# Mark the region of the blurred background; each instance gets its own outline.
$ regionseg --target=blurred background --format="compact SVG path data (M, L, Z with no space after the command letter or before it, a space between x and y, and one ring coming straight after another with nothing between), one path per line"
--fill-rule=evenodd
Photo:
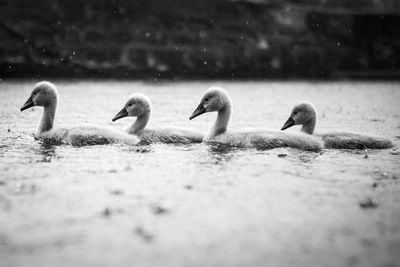
M53 1L49 0L0 0L0 78L41 78L45 77L74 78L98 78L147 79L284 79L288 78L301 79L398 79L400 75L400 0L261 0L245 1L223 0L86 0Z

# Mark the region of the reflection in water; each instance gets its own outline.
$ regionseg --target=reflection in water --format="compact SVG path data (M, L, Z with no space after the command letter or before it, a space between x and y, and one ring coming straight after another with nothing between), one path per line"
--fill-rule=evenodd
M320 153L312 152L308 152L300 151L302 152L298 153L298 159L297 163L301 164L304 166L308 167L312 166L312 165L315 161L315 160L319 155L320 157Z
M242 148L236 147L225 144L217 143L209 143L207 149L208 153L208 157L207 158L211 161L212 164L217 165L224 164L230 161L235 157L237 156L240 151L245 150Z
M59 252L58 239L72 234L83 237L78 246L68 246L68 252L77 253L82 248L91 248L89 257L104 252L103 246L91 246L96 242L109 241L112 235L115 244L125 243L141 249L143 240L132 238L128 233L143 235L137 225L149 225L162 234L159 241L163 242L175 237L176 248L182 248L194 240L201 247L216 243L215 256L225 252L240 254L244 247L254 248L255 253L263 253L261 248L274 246L285 258L288 237L301 242L301 248L332 248L331 240L342 228L352 232L350 239L340 236L340 244L362 242L366 231L377 234L372 237L379 241L379 227L390 229L398 227L399 155L394 150L366 151L323 150L319 153L286 148L271 149L239 148L208 144L174 145L157 144L133 146L112 144L103 146L77 147L37 142L29 135L36 126L39 109L22 114L8 110L18 110L32 82L11 84L3 81L0 101L2 120L0 124L0 214L0 218L7 217L8 221L0 220L0 237L5 234L22 247L34 245L36 249L20 255L22 259L37 259ZM304 98L317 103L325 116L321 123L321 130L341 128L392 136L400 135L395 123L370 122L360 119L360 114L393 122L399 121L392 114L397 114L399 98L398 85L379 84L380 90L376 90L377 84L339 84L340 90L336 89L337 83L218 83L230 91L237 110L232 120L231 130L264 126L279 129L292 104ZM59 88L65 100L60 107L58 119L60 126L87 123L106 124L119 105L121 96L132 94L132 88L153 97L155 108L152 121L155 126L168 124L185 128L206 129L211 118L199 119L194 123L186 118L198 100L192 98L210 85L205 83L188 83L163 85L158 88L140 83L120 82L76 82L66 81ZM360 210L359 201L369 196L384 202L365 225L365 214ZM151 204L171 200L173 207L161 217L152 213ZM361 258L375 248L359 246ZM318 232L316 238L304 238L311 235L317 226ZM106 218L101 214L105 209L113 212ZM3 248L10 251L15 248L3 242ZM155 253L159 253L163 246L155 246ZM73 221L66 231L64 222ZM400 147L400 139L394 139L396 147ZM230 242L218 242L222 238L228 237ZM107 255L123 255L112 250ZM88 113L88 100L94 104ZM122 128L125 123L115 123L115 127ZM338 108L343 108L347 113L337 113ZM376 105L383 109L370 111ZM254 254L252 258L261 259L259 254ZM112 213L123 209L124 214Z
M35 147L34 149L35 153L41 155L42 157L42 159L37 162L51 162L54 157L55 159L56 153L56 145L48 142L40 142L39 145L39 147Z
M180 150L184 150L194 158L190 161L200 165L199 168L204 168L204 165L213 166L218 165L222 165L230 161L238 153L234 153L240 149L229 146L218 144L209 144L202 143L198 144L193 144L189 146L181 146Z
M222 154L231 154L236 151L243 150L243 148L233 146L228 144L220 143L209 143L209 151L213 153Z

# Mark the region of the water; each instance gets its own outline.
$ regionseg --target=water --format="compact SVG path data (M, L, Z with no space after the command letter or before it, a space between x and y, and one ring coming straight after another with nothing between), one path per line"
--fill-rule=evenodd
M223 86L231 95L235 106L230 129L255 128L280 128L286 120L293 105L301 100L313 101L319 112L318 130L350 130L386 136L393 140L397 148L377 151L325 150L317 153L285 148L261 151L253 149L233 149L203 145L174 145L156 144L138 147L119 145L80 147L43 145L32 139L40 117L41 107L22 112L18 110L28 97L34 83L26 81L0 82L0 248L1 266L294 266L395 266L400 264L400 156L398 150L400 143L400 83L374 83L240 82L186 82L155 85L137 82L87 82L57 81L60 99L55 126L78 124L84 122L123 127L132 122L132 118L122 119L112 125L111 118L121 109L130 93L143 92L152 99L154 109L151 123L152 127L173 125L207 131L216 114L205 114L189 122L188 117L197 106L205 89L212 85Z

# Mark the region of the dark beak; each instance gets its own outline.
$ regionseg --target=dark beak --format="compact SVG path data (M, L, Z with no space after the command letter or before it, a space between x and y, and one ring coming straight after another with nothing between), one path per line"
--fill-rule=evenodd
M206 110L202 104L199 104L195 111L192 114L189 119L191 120L196 117L200 115L205 113L206 111Z
M22 106L20 110L21 112L25 110L34 106L33 100L31 96L30 96L23 106Z
M295 126L295 122L292 117L289 117L289 118L285 123L281 129L282 130L284 130L293 126L294 124Z
M128 111L124 108L116 115L115 116L112 120L113 122L121 118L128 116Z

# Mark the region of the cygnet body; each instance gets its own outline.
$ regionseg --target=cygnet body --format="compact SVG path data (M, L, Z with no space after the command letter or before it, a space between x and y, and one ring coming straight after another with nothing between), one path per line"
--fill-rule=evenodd
M137 117L134 123L129 126L126 131L130 134L138 136L142 142L147 143L161 142L162 143L178 143L182 144L197 143L201 143L204 135L196 131L175 127L169 127L153 129L147 128L146 127L151 118L152 105L150 100L145 94L136 93L131 95L120 112L111 120L114 121L126 117Z
M317 136L321 138L326 148L347 149L363 149L367 148L374 149L383 149L393 147L393 143L387 138L366 134L342 131L332 131L321 133L314 133L317 121L317 114L316 109L313 104L304 101L297 104L292 110L290 117L283 126L281 130L284 130L295 125L302 125L301 132L311 135Z
M205 142L215 142L233 146L246 147L253 147L265 149L269 149L281 147L291 147L306 150L318 150L322 148L322 144L318 139L302 134L288 134L277 131L269 130L264 130L236 132L229 132L227 131L231 113L232 111L232 102L228 94L224 89L217 87L212 87L207 90L202 98L200 103L196 109L190 117L190 120L202 114L209 112L218 112L217 118L210 130L203 140Z
M26 102L21 108L21 112L34 106L43 106L43 112L38 129L34 138L53 143L64 143L78 146L102 144L115 143L123 143L133 145L139 142L138 138L125 133L111 127L93 125L89 124L85 124L69 127L53 129L58 100L58 93L55 85L49 82L44 81L36 84L32 91L30 96Z

